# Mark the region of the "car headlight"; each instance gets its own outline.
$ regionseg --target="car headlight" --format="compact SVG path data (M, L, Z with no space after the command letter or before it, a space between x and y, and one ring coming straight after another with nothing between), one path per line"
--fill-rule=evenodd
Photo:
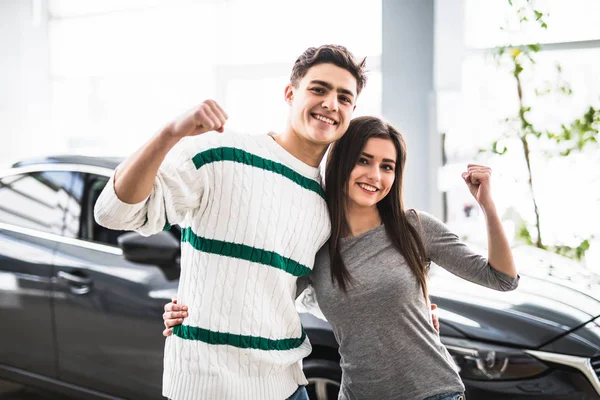
M538 375L548 369L546 365L532 356L520 350L506 347L493 345L469 340L452 338L443 338L442 341L452 356L459 370L458 371L462 378L477 380L510 380L528 378Z

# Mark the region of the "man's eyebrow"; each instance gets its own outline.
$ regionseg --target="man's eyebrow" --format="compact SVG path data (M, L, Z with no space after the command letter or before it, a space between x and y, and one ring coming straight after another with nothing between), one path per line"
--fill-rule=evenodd
M394 164L396 163L395 160L389 159L387 158L382 159L383 162L393 163ZM374 156L368 153L364 152L361 154L370 159L373 159L374 157Z
M325 87L330 90L334 90L334 86L330 83L325 81L319 80L313 80L309 83L313 84L317 84ZM341 93L355 97L355 94L351 91L347 89L341 88L337 88L337 93Z

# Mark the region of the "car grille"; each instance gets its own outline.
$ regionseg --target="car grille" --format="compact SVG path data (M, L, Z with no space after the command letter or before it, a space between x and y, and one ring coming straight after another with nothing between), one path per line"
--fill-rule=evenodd
M600 355L599 357L593 358L591 361L592 368L595 372L599 379L600 379Z

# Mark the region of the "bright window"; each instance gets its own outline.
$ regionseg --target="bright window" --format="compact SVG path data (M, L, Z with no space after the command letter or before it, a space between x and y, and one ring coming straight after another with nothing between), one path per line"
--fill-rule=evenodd
M71 0L55 0L50 3L51 15L50 34L53 128L54 134L64 139L65 152L127 155L166 123L203 100L210 98L217 100L230 115L229 129L240 132L259 133L283 128L288 110L282 94L293 63L307 47L330 43L342 44L358 55L379 59L381 52L381 3L367 0L306 1L302 4L268 0L252 1L182 1L171 4L158 1L127 1L83 2ZM380 108L380 72L378 67L372 73L373 77L368 90L360 100L360 109L379 114ZM333 14L336 18L322 18Z

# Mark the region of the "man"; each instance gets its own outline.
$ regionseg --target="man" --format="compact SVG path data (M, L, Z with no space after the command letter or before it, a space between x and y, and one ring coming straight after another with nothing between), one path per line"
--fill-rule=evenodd
M358 97L366 82L364 61L358 62L343 46L328 45L307 49L296 61L284 95L290 111L284 133L259 136L221 135L228 116L216 102L209 100L170 123L118 167L95 206L95 217L98 223L112 229L135 230L145 235L154 234L174 223L182 227L181 272L177 298L191 309L183 325L175 327L165 346L163 395L171 399L266 399L307 398L303 385L308 384L301 370L301 360L312 351L294 305L297 277L310 274L316 252L330 236L330 224L318 167L329 145L345 133Z

